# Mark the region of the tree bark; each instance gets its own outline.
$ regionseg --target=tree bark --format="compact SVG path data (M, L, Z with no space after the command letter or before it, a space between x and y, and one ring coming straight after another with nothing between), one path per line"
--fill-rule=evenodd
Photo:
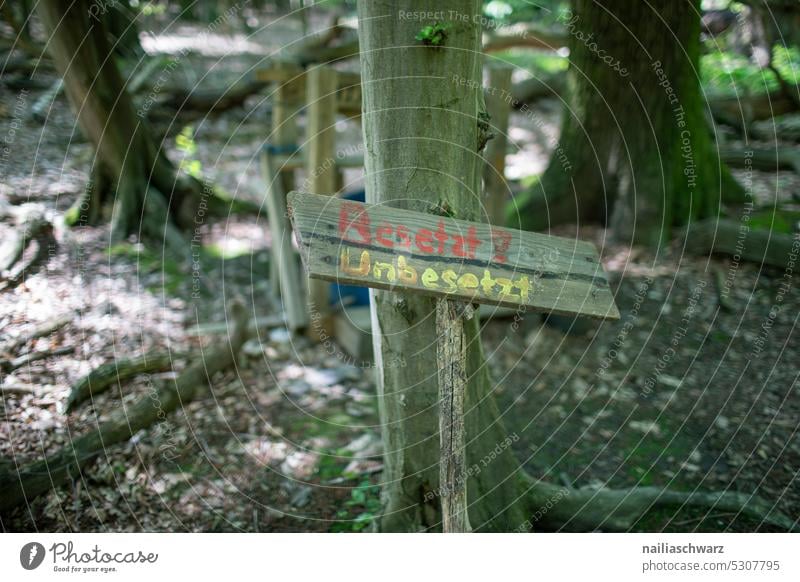
M362 1L358 5L366 153L366 184L368 201L427 212L451 211L458 218L479 220L482 214L479 179L483 164L480 153L485 125L478 112L482 105L480 31L478 0L450 0L434 3L405 0L393 3ZM438 370L435 348L437 338L435 299L373 290L371 303L380 407L385 453L383 497L385 507L377 526L384 531L438 530L442 529L439 477L438 419ZM467 468L478 462L508 438L497 415L478 331L478 317L462 322L467 356L465 410ZM470 522L475 530L510 529L508 524L519 524L527 517L518 493L517 464L507 446L492 462L492 468L466 480ZM427 46L414 39L424 26L432 23L399 18L401 12L419 11L425 7L466 17L448 23L444 47ZM465 84L452 82L463 77Z
M121 75L115 63L106 25L102 17L91 11L89 0L75 0L66 7L56 0L44 0L38 3L39 14L49 37L48 49L64 82L65 92L75 112L82 131L95 147L96 153L94 176L103 177L116 187L82 197L81 206L73 209L73 223L85 223L101 214L95 206L113 200L111 216L112 238L119 239L135 234L166 242L172 248L183 246L175 227L181 217L193 216L191 207L198 204L199 185L184 177L180 177L152 137L145 122L136 112Z
M536 231L560 222L610 222L618 238L638 243L656 245L669 239L672 227L689 221L718 215L722 201L743 202L743 191L717 157L704 117L707 105L701 96L699 78L700 1L692 0L664 3L656 11L650 4L632 0L574 0L574 11L566 26L570 35L570 65L567 75L568 100L558 147L539 183L520 198L517 211L510 212L510 222Z

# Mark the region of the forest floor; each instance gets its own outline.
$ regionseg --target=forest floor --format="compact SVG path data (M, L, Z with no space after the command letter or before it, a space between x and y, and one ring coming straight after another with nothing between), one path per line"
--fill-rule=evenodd
M622 317L617 323L554 319L545 324L540 314L484 320L484 339L495 390L507 430L520 438L513 446L531 475L576 487L669 486L680 490L753 491L795 519L800 515L799 289L781 287L783 271L728 260L684 256L678 244L654 254L611 242L598 227L581 232L600 247ZM30 118L29 109L56 76L42 71L42 88L3 90L0 101L0 132L12 152L4 157L0 204L43 204L56 226L56 244L45 263L19 285L0 292L0 343L25 334L37 324L70 315L69 323L11 354L67 348L70 352L36 361L3 375L0 386L31 385L33 393L4 392L0 414L0 464L14 467L55 451L112 413L148 396L220 338L191 331L199 323L222 321L226 305L234 296L244 300L253 317L279 313L268 279L270 238L266 215L234 215L199 227L198 268L163 261L160 253L132 242L109 246L106 227L63 228L59 220L86 185L92 149L80 136L64 96L59 96L44 123ZM6 531L363 531L379 508L381 445L373 371L281 328L265 329L246 343L235 368L214 377L213 385L197 398L127 443L110 448L69 484L0 517L0 528ZM268 106L264 94L209 119L177 120L166 134L170 158L194 163L204 175L235 196L260 201L264 183L256 161L268 128ZM73 383L98 364L153 351L169 352L174 371L136 377L65 415L61 409ZM516 112L512 117L511 142L522 144L509 160L515 177L541 172L557 135L560 111L556 101L542 101L538 122ZM723 513L660 513L639 524L637 530L697 531L751 530L759 526ZM753 173L753 187L765 201L800 189L796 176ZM192 56L193 67L240 71L253 46L263 46L243 38L227 58L241 69L220 66L216 56ZM340 123L337 138L345 146L361 143L356 122ZM735 283L722 302L720 281L734 276ZM344 177L351 190L359 185L358 173ZM1 239L12 226L0 223Z

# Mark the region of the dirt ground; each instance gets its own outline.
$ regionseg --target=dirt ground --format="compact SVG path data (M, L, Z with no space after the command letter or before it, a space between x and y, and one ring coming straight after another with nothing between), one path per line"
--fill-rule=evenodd
M503 420L510 432L519 435L514 450L530 474L579 488L667 485L676 489L755 492L795 519L800 515L800 414L797 318L800 311L800 289L783 286L785 272L724 259L688 257L676 243L655 255L610 242L607 231L587 227L581 235L599 244L623 318L616 322L552 319L546 324L538 313L486 320L483 335ZM0 343L26 333L39 323L72 313L74 319L54 333L24 345L18 353L72 349L3 374L2 385L37 386L33 393L4 392L0 436L0 469L20 465L53 451L139 399L198 357L200 348L221 340L218 335L197 336L192 326L222 319L226 303L241 297L255 318L279 312L268 281L270 235L265 215L237 215L202 225L198 268L190 271L133 242L110 246L106 227L65 228L58 222L86 184L92 152L77 129L64 96L59 96L44 122L30 118L30 107L56 77L43 69L40 89L1 88L0 131L11 151L3 159L0 204L43 204L56 226L56 241L45 264L16 287L0 292ZM377 512L381 464L380 432L372 370L301 338L291 338L281 327L263 330L245 346L235 369L218 375L203 395L125 444L112 447L70 483L0 518L4 531L361 531ZM204 174L233 195L259 201L264 188L255 157L268 132L267 94L249 99L244 106L208 119L176 120L167 133L171 159L198 161ZM61 410L71 385L98 364L151 351L170 353L174 372L139 376L65 415ZM516 176L542 170L560 117L555 101L541 106L546 125L532 128L524 115L512 115L511 139L525 138L512 160ZM713 512L698 514L660 513L637 526L650 531L748 530L759 526ZM263 58L269 40L226 36L232 48L222 57L240 65L234 70L216 55L194 55L191 66L232 73ZM763 198L798 195L796 176L753 173L753 186ZM188 28L161 36L150 50L165 50L198 31ZM338 126L340 144L359 144L360 128L352 122ZM198 149L190 154L174 138L188 125ZM351 189L359 186L358 174L345 178ZM3 223L0 236L6 237L11 225Z

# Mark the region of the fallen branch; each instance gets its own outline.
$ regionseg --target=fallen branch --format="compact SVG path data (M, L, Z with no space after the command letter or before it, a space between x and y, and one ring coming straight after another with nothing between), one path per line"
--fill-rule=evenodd
M685 251L704 256L716 253L737 256L742 260L775 267L784 268L790 259L797 254L798 236L794 236L761 229L750 228L747 224L728 220L709 219L693 224L684 236Z
M502 28L495 32L484 35L483 51L486 53L497 52L517 47L550 51L556 51L566 45L567 36L562 30L546 30L529 25L520 24ZM331 34L298 49L293 56L294 60L303 66L315 63L324 63L337 62L359 56L359 42L356 34L343 34L349 29L338 25L335 29L335 34ZM339 39L338 44L332 45L333 41Z
M74 352L76 346L63 346L52 350L44 350L31 352L10 360L6 360L0 361L0 368L9 373L23 366L28 365L34 362L56 356L68 354Z
M240 303L234 303L231 309L231 325L228 341L219 343L202 355L176 379L152 394L112 414L111 418L94 430L73 440L61 450L16 472L0 474L0 511L4 512L24 503L28 503L36 497L72 479L80 478L82 469L93 459L113 445L125 441L137 432L157 422L180 406L184 406L198 394L198 388L209 383L213 375L231 366L247 336L247 319L245 310Z
M17 225L11 237L5 242L0 250L0 291L17 285L24 280L25 276L30 274L31 270L48 256L50 247L55 244L52 225L45 217L44 210L38 206L20 209L17 221ZM21 261L27 247L31 241L36 241L37 247L31 259L17 267L16 263Z
M0 386L0 390L3 396L9 395L28 394L40 394L42 390L38 386L27 384L5 384Z
M186 88L176 89L159 100L160 106L174 108L181 112L190 111L208 113L225 111L240 105L250 96L256 93L265 87L265 82L253 79L245 78L231 86L218 89L206 89Z
M757 169L766 171L789 170L800 174L800 152L797 148L789 147L776 147L772 148L720 148L720 156L723 161L732 167Z
M147 62L132 73L128 85L128 91L132 94L136 94L152 85L154 75L157 69L162 66L166 67L170 60L158 57L154 57L147 60Z
M171 366L172 358L168 353L152 353L129 359L119 359L101 365L93 370L74 384L65 404L64 411L71 412L77 405L106 391L112 386L124 380L140 374L162 370Z
M304 43L293 51L292 59L305 67L314 63L323 63L344 58L349 58L358 55L359 47L355 29L342 25L338 14L334 14L330 24L323 34L312 37L309 41ZM340 38L347 35L344 41ZM337 45L333 46L336 41L340 41Z
M519 108L522 104L529 104L543 98L557 97L566 90L566 75L563 73L555 73L526 79L518 83L514 84L511 90L512 100L511 106Z
M8 341L0 347L0 352L10 353L29 342L51 334L72 321L75 316L74 313L67 313L46 321L35 326L29 331L19 336Z
M21 209L18 213L16 226L12 235L0 248L0 273L4 273L10 270L22 256L29 242L39 236L42 230L49 224L44 215L44 209L38 206L31 206Z
M260 329L264 331L283 326L286 324L285 318L281 314L255 318L256 319L250 321L248 327L248 333L253 334ZM209 322L207 323L201 323L191 327L186 330L186 336L195 337L218 334L226 332L228 328L227 322Z
M730 97L712 97L708 99L708 104L714 118L720 122L741 129L747 128L751 122L770 118L798 110L796 104L785 96L780 90L769 93L761 93L753 95L737 95Z
M47 116L54 101L63 90L63 78L58 78L47 91L38 97L31 108L30 117L38 122L42 122L46 121Z
M567 34L562 30L547 30L531 25L518 24L502 28L497 31L484 36L483 51L487 53L495 52L518 47L555 51L567 45Z

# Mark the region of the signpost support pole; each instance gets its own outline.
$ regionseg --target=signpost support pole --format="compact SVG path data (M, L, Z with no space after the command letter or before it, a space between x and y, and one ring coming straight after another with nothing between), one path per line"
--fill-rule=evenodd
M281 83L276 89L273 101L271 143L278 147L291 147L297 145L298 133L297 113L301 106L300 81L296 79ZM270 266L270 278L272 289L276 295L280 293L280 277L278 252L273 250ZM294 189L294 178L292 170L286 170L272 167L281 173L276 179L281 180L281 190L285 193ZM272 181L274 176L265 175L265 180ZM288 229L288 221L284 221L284 226Z
M319 65L308 70L306 74L307 127L307 177L309 189L313 193L329 195L336 191L335 139L337 71L329 66ZM313 279L308 282L310 311L315 314L315 325L310 326L309 331L314 339L319 340L323 334L330 335L334 332L329 305L330 283Z
M440 467L440 496L444 533L453 532L463 533L471 531L468 515L466 467L466 446L464 412L467 384L466 356L467 342L464 330L464 320L473 317L472 305L445 299L437 299L436 306L437 351L439 397Z
M430 400L438 398L440 439L438 487L434 497L440 504L444 532L470 532L467 497L468 472L465 457L465 404L468 384L477 380L472 368L484 365L480 347L470 343L480 341L473 317L473 303L540 310L550 313L579 314L608 319L620 318L596 248L588 242L510 229L429 212L398 208L385 204L370 204L294 191L289 196L291 221L299 240L302 257L311 278L382 289L405 295L385 320L396 343L401 341L394 326L398 316L409 323L415 315L407 307L413 293L436 297L435 304L414 300L415 308L425 312L424 345L431 344L435 333L437 346L436 359L421 346L412 346L423 355L428 373L410 386L435 391L429 380L435 369L438 392L423 400L425 414L432 414ZM385 334L382 323L373 316L373 333ZM432 483L437 477L430 461L426 482ZM407 370L393 369L402 383ZM429 447L424 454L434 457Z

